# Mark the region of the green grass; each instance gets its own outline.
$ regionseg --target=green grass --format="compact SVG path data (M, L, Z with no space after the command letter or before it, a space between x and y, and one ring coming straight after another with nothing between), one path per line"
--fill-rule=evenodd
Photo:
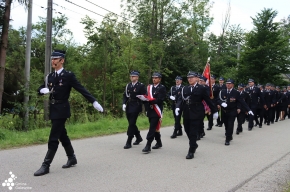
M66 129L67 127L68 134L71 139L77 139L107 135L126 132L128 125L127 119L125 117L121 118L116 118L104 117L95 122L82 123L76 124L66 124ZM9 148L26 146L38 144L43 144L47 143L50 130L50 126L46 128L31 130L26 132L11 130L0 128L0 149L7 149ZM165 111L162 121L162 126L169 126L174 124L174 120L173 115L171 111ZM148 119L145 115L140 115L137 121L137 125L140 130L144 130L148 129L149 125Z

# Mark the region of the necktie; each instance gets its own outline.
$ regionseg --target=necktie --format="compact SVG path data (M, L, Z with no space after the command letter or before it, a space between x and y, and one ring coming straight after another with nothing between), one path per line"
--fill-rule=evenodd
M228 90L227 92L228 96L230 94L230 90Z

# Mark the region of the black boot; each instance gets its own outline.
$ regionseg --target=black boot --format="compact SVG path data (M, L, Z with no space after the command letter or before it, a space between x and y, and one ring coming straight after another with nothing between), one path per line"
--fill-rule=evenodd
M177 133L177 136L182 136L183 135L182 128L180 128Z
M196 150L196 148L192 147L190 147L188 153L186 157L186 159L193 159L194 158L194 154Z
M156 145L151 148L153 149L157 149L162 147L161 136L160 132L155 132L155 140L157 141Z
M39 170L37 170L34 174L34 176L41 176L46 174L49 173L49 168L52 161L55 155L56 151L50 150L50 149L48 150L43 163L42 164L42 165Z
M132 144L135 145L139 145L139 143L143 141L143 140L140 134L140 131L137 131L139 132L135 135L136 137L136 141Z
M65 149L68 159L68 160L66 164L61 167L63 168L69 168L77 164L77 160L75 155L74 152L72 145L70 145L63 148Z
M152 141L147 141L147 143L145 147L142 151L142 152L147 153L149 153L151 150L151 145Z
M132 140L134 136L128 136L126 143L124 147L124 149L128 149L132 147L132 143L131 145L132 141Z
M174 131L171 137L172 139L177 137L177 134L178 130L176 129L174 129Z
M197 137L196 141L197 140L200 140L200 134L198 132Z

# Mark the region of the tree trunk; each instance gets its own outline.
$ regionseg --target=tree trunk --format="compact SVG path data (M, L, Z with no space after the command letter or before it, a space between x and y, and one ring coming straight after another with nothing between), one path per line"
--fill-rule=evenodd
M4 77L5 73L6 55L6 51L8 43L8 33L10 17L10 13L12 0L6 0L5 3L5 11L3 17L4 23L3 25L0 46L0 115L2 111L2 98L4 90Z

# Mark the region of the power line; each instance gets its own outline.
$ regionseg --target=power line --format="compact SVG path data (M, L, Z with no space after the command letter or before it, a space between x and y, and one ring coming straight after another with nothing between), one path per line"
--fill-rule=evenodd
M100 6L88 0L84 0L102 9L114 14L127 20L131 22L133 22L129 19L127 19L127 18L120 15L111 11Z
M88 9L79 5L72 2L68 0L64 0L67 1L69 3L70 3L76 6L86 10L100 16L105 18L106 17L102 15Z
M53 3L53 4L62 8L62 9L70 11L81 15L85 16L85 14L80 13L66 8L66 7L59 5L60 4Z

